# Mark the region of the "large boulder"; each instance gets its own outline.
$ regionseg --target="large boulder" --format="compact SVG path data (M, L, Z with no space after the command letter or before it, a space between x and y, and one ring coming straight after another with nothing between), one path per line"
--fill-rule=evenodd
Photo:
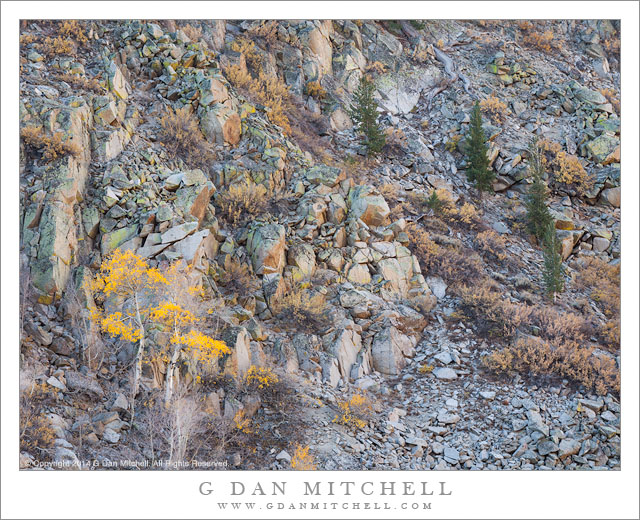
M316 262L315 252L312 246L307 243L299 243L290 248L288 252L288 264L297 267L302 275L307 278L310 278L315 270Z
M225 104L215 104L200 117L200 127L204 135L210 142L220 144L226 143L234 146L239 143L242 131L240 117L237 112Z
M390 209L383 196L377 193L372 186L364 185L353 187L349 192L350 216L354 218L359 218L366 224L372 226L379 226L385 223L390 213Z
M305 178L312 184L317 185L321 184L329 187L333 187L346 178L345 171L339 168L321 164L311 167L305 174Z
M372 344L371 353L374 369L383 374L394 376L400 374L400 372L406 365L406 358L412 358L415 354L415 350L416 342L414 338L402 334L397 328L390 326L377 333Z
M277 224L262 224L250 232L247 241L247 250L251 257L253 267L256 274L262 275L272 273L277 273L281 274L285 264L285 230L284 226Z
M603 134L587 143L586 148L590 156L599 163L604 164L609 164L613 162L620 162L620 141L617 137L607 134Z

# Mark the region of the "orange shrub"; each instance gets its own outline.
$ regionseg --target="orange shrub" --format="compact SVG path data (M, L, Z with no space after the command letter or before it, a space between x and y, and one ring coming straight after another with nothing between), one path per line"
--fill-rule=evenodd
M510 374L515 372L536 377L545 376L554 376L560 378L567 378L582 385L589 390L594 390L598 395L603 395L610 391L620 393L620 373L615 361L609 357L601 354L594 354L593 348L584 348L577 342L570 340L564 340L561 344L556 345L539 338L528 337L519 339L512 345L491 354L485 358L484 362L492 371Z
M64 138L64 132L57 132L51 135L46 135L43 128L38 128L34 126L28 126L21 129L20 135L26 146L38 151L42 154L43 159L48 163L58 158L70 155L77 157L81 151L78 145Z
M503 122L505 118L508 113L507 105L496 97L493 95L485 99L480 102L481 111L489 115L491 119L495 124L499 124Z

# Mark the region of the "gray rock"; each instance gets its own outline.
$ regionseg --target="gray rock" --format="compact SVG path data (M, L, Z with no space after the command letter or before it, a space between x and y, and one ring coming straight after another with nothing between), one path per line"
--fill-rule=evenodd
M103 440L113 444L119 442L121 435L110 428L105 428L104 432L102 436Z
M559 447L559 451L558 456L562 459L568 456L575 455L579 452L581 445L577 440L573 439L564 439L560 441Z
M291 461L291 457L288 453L287 451L283 450L277 454L276 459L276 460L280 461L283 460L290 463Z
M530 430L539 432L545 436L549 436L549 427L544 421L541 416L537 411L533 410L528 410L526 414L528 422L527 424Z
M445 447L444 450L444 460L451 464L457 464L459 461L459 451L454 448L449 447Z
M558 445L550 439L546 439L538 442L537 447L538 453L543 456L545 456L551 453L558 451Z
M446 380L453 380L457 379L458 375L453 369L445 367L438 367L433 370L433 374L439 379Z
M494 391L482 391L481 393L480 391L480 396L484 399L488 400L492 400L495 398L496 394L496 392Z
M69 389L82 392L99 397L101 397L105 394L103 390L95 378L85 376L73 371L67 371L65 375L66 384Z

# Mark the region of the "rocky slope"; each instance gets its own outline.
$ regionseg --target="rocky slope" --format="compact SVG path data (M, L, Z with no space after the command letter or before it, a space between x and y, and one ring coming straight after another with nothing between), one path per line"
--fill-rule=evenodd
M451 263L449 273L426 265L416 229L425 229L438 243L482 256L482 274L497 283L504 301L579 315L596 329L612 321L590 287L576 283L586 259L597 258L615 267L620 261L620 186L618 29L608 22L564 22L546 26L507 22L214 21L184 22L81 22L79 33L48 22L26 22L22 28L20 124L78 148L48 160L43 143L21 139L22 370L25 390L40 382L45 395L39 412L49 418L49 443L23 443L20 463L27 468L42 460L144 460L157 455L145 443L144 421L133 428L127 399L133 347L101 335L86 310L92 299L84 284L113 250L131 250L154 266L179 261L194 267L193 286L204 287L217 309L221 334L233 352L220 367L242 379L252 365L273 367L289 383L292 412L284 412L266 398L205 384L202 391L217 420L229 422L242 409L260 435L243 439L253 450L232 441L219 455L237 468L289 468L294 429L301 444L309 446L319 469L615 469L620 465L619 396L615 388L595 390L568 376L495 375L482 360L512 340L487 333L480 317L468 314L456 279L474 286L473 273ZM542 253L523 228L527 187L527 145L534 135L549 142L552 191L550 203L567 269L567 289L553 306L542 298ZM465 178L462 142L474 101L496 99L485 113L495 193L480 200ZM375 78L382 127L387 128L388 144L381 156L369 160L346 110L364 72ZM189 107L213 157L172 154L159 124L167 108ZM229 218L220 202L230 186L264 185L270 204L262 213L240 221ZM321 320L296 323L276 311L279 299L298 290L322 301ZM445 190L455 207L473 206L473 225L455 224L428 211L418 201L434 189ZM362 391L373 404L362 427L334 422L345 397ZM246 265L257 282L246 295L226 289L224 278L232 265ZM593 331L582 346L620 366L619 352ZM557 158L573 157L589 182L561 182L571 163ZM504 251L488 255L476 237L491 230ZM288 86L289 94L275 100L260 96L274 91L269 81ZM144 373L143 393L161 385L151 370ZM59 50L49 38L64 37L74 43ZM182 385L194 393L198 385L185 374ZM285 120L276 116L283 105Z

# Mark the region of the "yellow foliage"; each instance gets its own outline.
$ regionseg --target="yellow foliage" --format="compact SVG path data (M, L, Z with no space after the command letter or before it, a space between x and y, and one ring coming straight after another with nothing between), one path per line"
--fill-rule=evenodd
M349 400L338 400L339 413L332 422L356 429L361 429L365 427L367 423L366 419L373 410L373 406L370 400L361 393L353 395Z
M480 102L481 111L489 115L492 120L495 124L499 124L503 122L505 117L508 113L507 105L494 96L490 96Z
M120 336L127 341L134 342L138 341L142 336L142 331L135 323L134 317L129 315L124 315L120 312L115 312L104 317L100 322L100 328L114 338Z
M146 261L131 251L123 251L117 249L103 261L100 271L91 284L91 289L98 292L107 297L113 294L118 296L129 297L146 290L155 290L168 283L166 279L157 268L150 268Z
M427 374L432 372L434 368L434 366L429 364L423 364L418 368L418 372L421 374Z
M56 132L51 135L45 135L44 129L33 126L27 126L21 129L20 135L26 146L38 151L42 154L43 158L47 163L66 155L70 155L77 157L81 152L80 148L76 143L64 138L64 132Z
M234 427L241 432L246 434L250 434L254 431L251 427L251 423L250 419L245 416L244 410L239 410L235 415L233 419Z
M318 100L322 100L326 98L327 94L326 90L322 86L319 81L312 81L306 84L306 93L310 96Z
M450 139L445 145L445 149L451 153L455 152L457 149L458 145L460 141L463 137L461 134L454 134Z
M245 379L247 385L255 387L259 389L266 389L279 382L279 378L273 371L271 368L259 367L252 365L247 372Z
M318 469L314 461L314 457L309 453L309 446L304 447L297 445L294 451L291 461L291 465L292 469L299 471L310 471Z
M187 353L195 354L195 359L206 363L217 360L220 356L231 352L227 345L222 341L214 339L196 330L192 330L187 334L181 335L175 338L175 342L183 344Z
M583 194L590 189L593 183L593 178L586 171L584 167L578 158L565 152L560 144L547 140L541 140L539 143L540 147L543 152L543 165L550 168L555 181L562 184L575 187L579 194Z

